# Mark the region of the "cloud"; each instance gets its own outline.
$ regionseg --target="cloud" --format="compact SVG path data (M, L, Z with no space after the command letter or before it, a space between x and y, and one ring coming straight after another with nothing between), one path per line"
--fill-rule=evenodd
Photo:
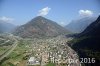
M7 22L11 22L15 20L12 18L7 17L3 16L1 18L0 16L0 21Z
M82 16L92 16L93 14L93 12L89 10L79 10L79 15Z
M57 23L62 26L66 26L68 24L65 22L61 22L63 21Z
M52 8L46 7L44 8L40 10L39 11L38 17L39 16L46 16L48 14L51 9Z

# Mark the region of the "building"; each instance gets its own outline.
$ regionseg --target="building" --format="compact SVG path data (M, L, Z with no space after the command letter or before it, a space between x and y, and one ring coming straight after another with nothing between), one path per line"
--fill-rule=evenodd
M30 57L27 63L29 65L34 65L32 66L36 65L40 65L40 62L34 57Z

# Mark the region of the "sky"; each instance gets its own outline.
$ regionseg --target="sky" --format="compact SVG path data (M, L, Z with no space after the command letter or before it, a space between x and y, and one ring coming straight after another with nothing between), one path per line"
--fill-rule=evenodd
M1 20L5 22L9 22L16 25L21 25L26 23L37 16L42 16L52 20L63 26L67 25L69 23L73 20L81 17L87 17L96 16L100 14L100 10L99 5L100 7L100 2L99 2L100 0L0 0L0 20Z

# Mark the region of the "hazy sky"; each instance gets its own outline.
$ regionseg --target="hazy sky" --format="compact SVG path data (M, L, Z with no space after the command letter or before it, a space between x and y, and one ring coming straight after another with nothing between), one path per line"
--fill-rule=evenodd
M35 17L38 16L43 16L57 22L58 23L62 25L64 25L68 24L71 20L79 18L81 15L81 17L84 16L94 16L100 14L100 11L99 7L100 5L99 0L0 0L0 20L2 20L6 22L11 22L11 23L19 25L19 24L23 24L29 21Z

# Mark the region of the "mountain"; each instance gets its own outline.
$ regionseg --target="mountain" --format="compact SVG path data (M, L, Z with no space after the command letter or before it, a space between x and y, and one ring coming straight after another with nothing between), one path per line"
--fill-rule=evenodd
M96 20L96 17L85 17L80 19L74 20L66 26L64 27L67 28L69 30L74 33L82 33L80 32L85 31L83 30L87 28L86 27Z
M16 26L10 23L4 22L0 20L0 33L6 33L4 32L8 33L12 31Z
M79 34L80 38L82 36L89 36L100 37L100 16L99 16L96 21L89 25L83 32Z
M84 58L85 57L91 58L95 58L95 63L90 64L86 64L86 66L100 66L100 16L99 16L96 21L95 21L88 26L84 31L77 36L78 37L73 40L72 41L72 48L78 52L79 56Z
M30 38L31 36L31 38L34 37L51 37L63 34L65 34L69 33L69 31L59 25L55 22L45 18L41 16L39 16L33 19L27 23L18 27L13 33L14 35L18 35L18 36Z

